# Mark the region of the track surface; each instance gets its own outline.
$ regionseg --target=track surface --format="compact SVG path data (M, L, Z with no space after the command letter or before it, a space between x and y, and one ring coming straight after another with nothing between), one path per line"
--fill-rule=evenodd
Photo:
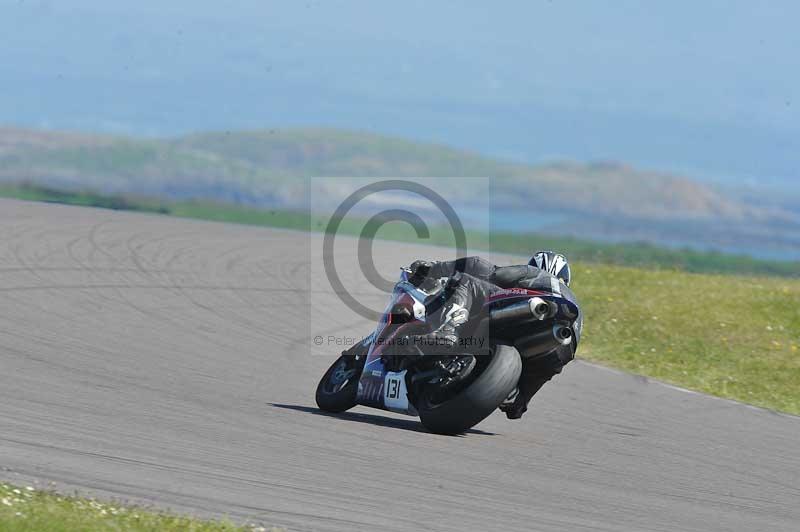
M0 200L0 479L16 482L55 482L60 489L129 500L187 512L284 526L290 530L662 530L800 530L800 419L686 392L577 361L543 390L523 422L510 422L498 413L461 438L426 434L413 419L361 408L339 417L320 414L313 403L316 382L341 347L312 345L315 335L340 334L357 338L372 326L343 308L319 272L319 238L314 235L79 208ZM380 244L378 270L388 272L418 256L430 256L436 249ZM382 294L362 287L358 296L380 307ZM358 276L340 265L346 284ZM353 241L343 240L343 261Z

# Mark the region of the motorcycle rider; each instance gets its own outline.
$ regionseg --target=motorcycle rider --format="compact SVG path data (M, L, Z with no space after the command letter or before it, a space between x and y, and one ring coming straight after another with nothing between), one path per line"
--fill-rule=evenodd
M446 278L448 287L446 301L439 311L438 321L441 325L431 333L415 337L414 341L422 345L445 349L456 346L459 340L461 327L469 320L470 315L479 312L486 298L501 289L521 288L551 292L578 304L576 297L569 287L571 276L570 266L563 255L550 251L541 251L534 254L528 264L500 267L476 255L456 260L431 262L419 260L412 263L409 281L415 284L421 283L426 279ZM523 359L522 373L516 390L500 407L510 419L519 419L527 410L527 405L536 393L573 358L580 338L582 326L582 314L580 310L573 327L574 331L573 341L534 358ZM368 344L358 344L342 354L353 355L360 350L367 348Z

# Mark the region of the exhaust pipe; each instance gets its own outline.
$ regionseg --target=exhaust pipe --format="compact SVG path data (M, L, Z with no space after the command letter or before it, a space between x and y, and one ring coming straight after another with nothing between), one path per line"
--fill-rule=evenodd
M520 338L515 341L515 346L521 354L523 358L532 357L549 352L558 347L568 345L572 342L574 334L573 330L567 325L557 324L552 327L542 330L530 335Z
M490 315L493 323L516 319L528 319L532 318L541 321L553 317L557 312L557 308L555 304L544 300L538 297L534 297L522 302L517 303L501 308L492 310Z
M539 298L532 298L529 303L530 311L534 318L540 321L551 317L555 315L557 311L555 305Z
M568 345L571 341L574 333L570 327L562 325L555 325L553 328L553 336L556 341L562 345Z

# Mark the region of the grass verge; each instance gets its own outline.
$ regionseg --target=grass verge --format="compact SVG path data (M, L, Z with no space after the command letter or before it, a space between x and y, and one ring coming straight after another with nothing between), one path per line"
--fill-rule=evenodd
M688 253L630 245L615 246L532 235L488 235L473 232L469 236L470 248L522 254L533 248L560 249L575 258L575 288L586 314L586 328L579 355L586 359L711 394L800 415L800 283L798 263L772 263L748 258L695 252ZM108 197L90 193L71 193L28 186L0 186L0 195L25 199L162 213L180 217L324 232L327 219L297 212L256 210L229 205L190 202L166 203L153 200ZM409 227L402 224L386 224L376 237L400 241L417 240ZM432 227L430 244L452 245L451 231ZM363 225L362 220L344 220L341 233L358 235ZM738 275L700 274L691 272L710 270ZM777 276L741 276L750 270ZM647 266L633 268L619 263Z
M202 520L116 504L102 503L92 499L65 496L28 487L20 487L0 482L0 530L7 532L65 532L80 531L84 532L109 531L151 532L155 531L226 532L277 532L281 529L267 528L258 525L237 526L229 522Z
M573 286L581 301L586 317L584 340L578 353L582 358L714 395L800 415L800 281L792 279L695 274L580 263L575 268Z

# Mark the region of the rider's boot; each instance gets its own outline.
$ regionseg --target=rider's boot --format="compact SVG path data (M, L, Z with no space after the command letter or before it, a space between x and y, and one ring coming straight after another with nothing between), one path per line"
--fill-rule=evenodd
M531 399L541 388L544 384L552 378L553 374L539 374L527 375L523 374L518 384L518 388L514 390L499 408L506 413L508 419L520 419L527 410L527 406Z
M431 333L413 336L412 341L414 345L424 352L449 351L458 345L458 334L453 326L446 324Z

